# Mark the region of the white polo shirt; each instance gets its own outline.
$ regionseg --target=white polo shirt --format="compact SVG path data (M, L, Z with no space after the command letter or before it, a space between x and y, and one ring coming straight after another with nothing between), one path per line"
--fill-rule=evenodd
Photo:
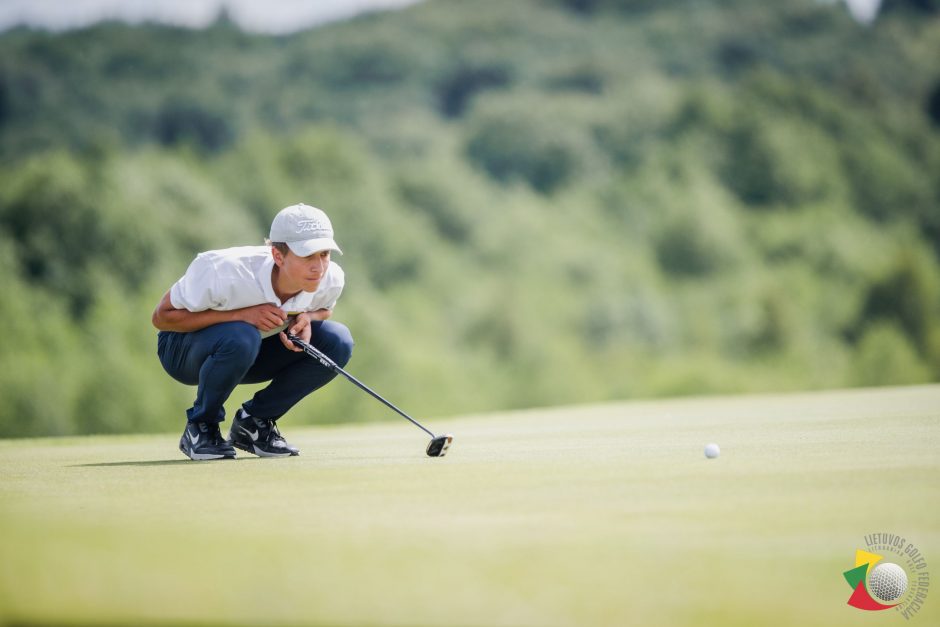
M247 246L202 252L192 262L184 275L170 289L171 304L176 308L196 312L208 309L226 311L267 303L275 305L289 313L295 313L334 308L344 286L344 273L340 266L331 261L315 292L301 292L282 303L275 293L272 283L273 257L270 246ZM284 329L285 325L262 334L262 338L273 335Z

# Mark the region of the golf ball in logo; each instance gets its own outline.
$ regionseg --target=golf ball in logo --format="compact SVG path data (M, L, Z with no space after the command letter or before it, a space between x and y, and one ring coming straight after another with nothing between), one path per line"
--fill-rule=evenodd
M710 443L705 446L704 453L707 458L712 459L717 458L720 454L720 449L718 445L714 443Z
M869 590L876 599L886 603L896 601L906 592L908 583L905 571L895 563L883 563L876 566L869 575Z

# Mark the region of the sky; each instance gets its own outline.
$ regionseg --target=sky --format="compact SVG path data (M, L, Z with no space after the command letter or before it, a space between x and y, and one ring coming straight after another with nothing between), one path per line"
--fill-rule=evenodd
M882 0L845 0L851 14L858 21L864 23L869 23L873 22L880 8Z
M56 30L80 27L105 19L118 19L130 22L155 21L197 28L211 23L218 14L221 6L226 6L232 18L245 30L268 33L284 33L300 30L313 25L345 18L369 10L404 7L420 0L0 0L0 31L22 24Z

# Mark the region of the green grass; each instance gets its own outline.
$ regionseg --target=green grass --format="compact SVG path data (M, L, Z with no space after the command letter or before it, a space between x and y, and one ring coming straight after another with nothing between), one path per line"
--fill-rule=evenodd
M923 550L936 580L940 565L940 385L791 395L692 399L574 407L428 421L457 435L451 452L443 459L425 458L423 433L403 422L331 428L283 428L304 453L297 459L263 460L247 456L228 462L189 463L176 449L178 435L0 441L0 623L438 625L681 625L903 624L902 617L862 612L845 605L851 591L843 578L866 534L892 531ZM936 584L913 624L940 624L940 583ZM723 447L719 460L705 460L701 449L712 440Z

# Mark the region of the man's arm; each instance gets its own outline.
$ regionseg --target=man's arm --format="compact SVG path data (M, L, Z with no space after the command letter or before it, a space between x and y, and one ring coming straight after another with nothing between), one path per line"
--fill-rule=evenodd
M162 331L191 332L222 322L239 321L247 322L262 331L270 331L285 323L287 319L287 313L275 305L269 304L263 304L245 308L226 311L208 310L193 312L186 309L178 309L172 306L169 290L164 295L154 311L152 317L153 326Z

